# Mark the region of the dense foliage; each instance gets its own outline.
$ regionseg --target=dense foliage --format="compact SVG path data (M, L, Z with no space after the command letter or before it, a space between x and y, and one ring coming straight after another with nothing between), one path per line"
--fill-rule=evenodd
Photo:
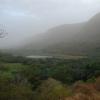
M70 87L75 82L80 80L84 82L94 82L96 77L100 76L100 60L99 58L95 58L75 59L59 59L55 58L37 59L31 59L23 57L15 56L9 55L11 54L6 54L0 53L0 100L60 100L60 98L61 98L72 95L72 93L71 89L67 88Z

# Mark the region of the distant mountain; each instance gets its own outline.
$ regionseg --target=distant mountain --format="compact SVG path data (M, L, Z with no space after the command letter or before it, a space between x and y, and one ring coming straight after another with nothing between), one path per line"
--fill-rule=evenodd
M98 54L100 51L100 14L97 14L87 22L75 24L67 24L55 27L49 30L43 34L39 35L41 36L35 38L35 40L32 40L20 49L19 48L19 53L36 54L64 54L81 55L94 54ZM21 52L22 51L24 52Z

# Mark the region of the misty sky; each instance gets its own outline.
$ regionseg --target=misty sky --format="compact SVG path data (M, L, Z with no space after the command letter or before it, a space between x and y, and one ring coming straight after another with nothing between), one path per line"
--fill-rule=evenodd
M0 0L0 28L4 28L9 33L8 36L2 39L0 39L0 47L13 46L16 44L20 44L20 42L27 38L33 37L34 40L34 35L38 33L41 33L52 27L56 26L56 25L72 23L82 22L87 20L94 15L99 12L100 12L100 0Z

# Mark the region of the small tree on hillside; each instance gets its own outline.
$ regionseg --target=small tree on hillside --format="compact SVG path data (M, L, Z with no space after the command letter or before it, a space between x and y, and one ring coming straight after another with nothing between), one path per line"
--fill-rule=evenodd
M0 38L3 38L8 34L5 29L3 25L0 25Z

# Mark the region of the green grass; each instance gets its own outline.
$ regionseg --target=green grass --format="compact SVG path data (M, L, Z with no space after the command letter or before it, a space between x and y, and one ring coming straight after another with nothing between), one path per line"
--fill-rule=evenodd
M22 70L26 67L27 67L27 66L20 63L2 63L2 66L5 68L2 70L0 70L0 77L1 75L4 76L13 77L14 75Z

